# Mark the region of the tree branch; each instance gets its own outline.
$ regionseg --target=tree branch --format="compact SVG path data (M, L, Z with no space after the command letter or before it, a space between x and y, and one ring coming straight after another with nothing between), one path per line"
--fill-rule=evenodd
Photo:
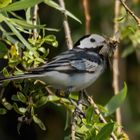
M70 29L69 24L68 22L66 13L64 11L64 21L63 22L65 34L66 41L68 49L72 49L73 47L73 41L72 41ZM64 0L59 0L59 3L62 8L65 9L65 5Z
M83 5L85 18L85 33L88 34L90 33L90 21L91 19L89 11L89 0L83 0Z
M37 25L38 11L38 5L35 5L32 10L32 21L33 25ZM35 29L37 28L33 29L33 36L32 34L33 39L37 39L39 35L37 29Z
M120 87L120 83L119 85L120 81L120 71L119 66L120 68L119 55L119 49L117 45L115 52L114 51L113 62L113 84L114 94L115 94L119 93ZM120 2L119 0L115 0L115 10L114 8L115 12L114 10L115 15L115 19L119 17L120 9ZM115 40L119 41L119 37L118 33L116 37L116 33L120 32L119 31L119 23L117 22L115 22L114 27L114 36ZM116 111L116 120L119 125L121 125L122 120L121 117L121 111L119 107ZM121 131L121 129L119 126L118 128L118 133L122 132Z
M129 14L134 18L138 25L139 27L140 25L140 18L134 14L134 12L125 4L124 0L119 0L122 5Z

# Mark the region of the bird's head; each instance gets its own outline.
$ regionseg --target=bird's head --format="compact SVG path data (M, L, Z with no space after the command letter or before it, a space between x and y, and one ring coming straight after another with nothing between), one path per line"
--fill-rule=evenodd
M94 51L106 57L108 56L112 56L113 53L118 43L116 40L111 39L107 39L99 35L95 34L90 34L92 35L87 35L81 38L75 43L75 47L82 49Z

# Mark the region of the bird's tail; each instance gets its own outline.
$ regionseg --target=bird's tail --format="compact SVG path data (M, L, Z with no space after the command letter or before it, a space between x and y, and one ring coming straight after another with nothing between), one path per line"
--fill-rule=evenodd
M0 85L2 85L4 81L10 81L17 80L30 78L34 78L35 76L36 75L30 74L26 73L28 74L23 74L15 76L13 76L6 78L0 78Z

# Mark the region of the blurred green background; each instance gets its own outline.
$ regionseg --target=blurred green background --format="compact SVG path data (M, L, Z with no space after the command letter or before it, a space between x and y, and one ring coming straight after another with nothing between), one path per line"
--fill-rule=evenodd
M21 129L21 134L19 135L17 134L16 123L17 125L17 120L15 112L11 111L4 116L0 116L0 140L23 140L27 139L40 140L62 140L64 124L65 122L65 114L63 106L56 106L52 104L48 104L47 106L40 111L41 118L45 123L48 127L47 128L47 133L39 129L38 126L32 125L25 125ZM120 75L122 84L125 80L128 86L128 91L127 98L124 103L121 107L123 128L129 136L131 140L140 140L140 48L124 58L120 57L121 64L120 71L121 71ZM114 13L114 1L110 0L90 0L91 29L91 33L97 33L106 36L110 37L113 35ZM57 11L45 5L41 4L39 6L39 12L41 23L47 25L47 27L56 28L60 30L59 32L55 33L53 32L56 36L59 43L59 47L50 49L49 59L50 58L63 51L67 49L66 46L63 27L63 16ZM109 99L113 96L112 79L112 69L109 65L105 72L92 86L88 88L88 93L93 96L94 99L97 104L105 105ZM85 22L83 8L81 0L65 0L66 8L82 21L82 25L69 18L69 23L71 30L72 37L74 42L85 34ZM126 0L129 5L135 12L140 17L140 0ZM121 54L128 46L132 46L131 42L128 38L124 38L121 42L120 47ZM23 14L22 12L18 12L19 16ZM50 32L47 33L50 34Z

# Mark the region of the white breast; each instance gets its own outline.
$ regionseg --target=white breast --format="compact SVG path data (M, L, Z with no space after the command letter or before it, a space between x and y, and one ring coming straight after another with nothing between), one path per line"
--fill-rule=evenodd
M63 73L56 71L54 71L46 72L46 76L41 77L40 79L48 84L52 85L53 87L57 89L61 89L73 91L79 91L86 88L92 84L99 76L103 71L103 67L101 65L98 69L98 70L93 73L85 73L85 72L70 74Z

